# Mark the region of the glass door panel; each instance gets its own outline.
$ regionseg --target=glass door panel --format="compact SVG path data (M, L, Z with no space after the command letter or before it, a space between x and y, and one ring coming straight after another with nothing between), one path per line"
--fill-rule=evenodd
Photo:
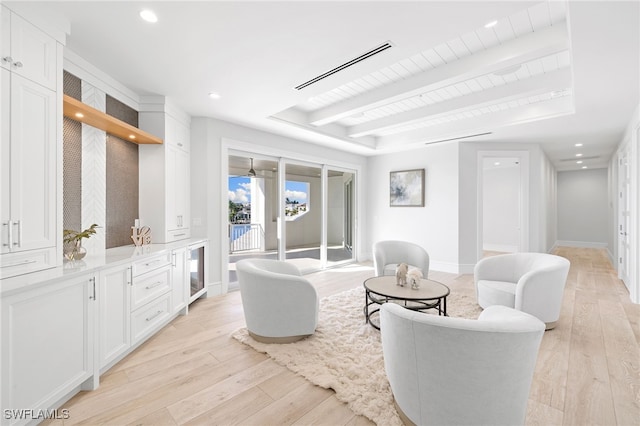
M228 268L229 276L229 289L237 288L237 278L235 264L238 260L245 258L265 258L278 259L278 251L277 222L279 201L278 180L278 160L254 154L235 152L229 156L228 188L229 199L228 216L229 260Z
M285 230L285 259L295 264L303 273L321 269L322 265L321 259L322 241L323 194L321 168L317 166L301 164L285 163L285 178L283 196L285 218L284 222Z
M334 266L338 264L354 260L354 228L353 224L355 219L354 214L354 191L355 185L353 173L329 169L327 175L327 266Z

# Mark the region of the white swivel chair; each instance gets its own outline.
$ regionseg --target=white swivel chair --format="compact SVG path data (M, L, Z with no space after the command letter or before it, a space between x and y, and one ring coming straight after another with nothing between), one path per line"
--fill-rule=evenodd
M483 308L495 305L507 306L533 315L545 323L548 330L555 327L559 318L566 281L570 266L570 262L565 258L559 256L543 253L514 253L488 257L481 260L475 265L474 274L478 304Z
M389 240L376 242L373 247L374 267L376 276L391 275L395 275L396 268L399 263L406 263L410 266L421 270L424 278L427 279L429 270L429 256L425 249L416 244L404 241Z
M244 259L236 262L236 267L246 323L250 335L256 340L266 343L287 343L302 339L314 333L318 320L319 299L316 290L310 282L302 276L298 268L290 263L268 259Z
M380 310L381 335L385 368L398 412L405 424L430 425L522 425L525 421L527 403L539 348L544 331L544 323L531 315L502 306L493 306L483 311L477 320L439 316L412 311L392 303L385 303Z

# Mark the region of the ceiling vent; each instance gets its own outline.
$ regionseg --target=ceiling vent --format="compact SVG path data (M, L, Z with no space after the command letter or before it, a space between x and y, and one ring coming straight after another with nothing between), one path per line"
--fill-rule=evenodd
M570 158L560 159L561 162L573 162L583 160L591 160L601 158L598 156L584 156L580 157L576 157Z
M426 145L433 144L464 139L488 135L492 134L492 132L487 132L483 133L475 134L445 139L427 142L425 143Z
M394 46L389 42L383 44L353 59L328 71L305 82L295 87L296 90L300 90L308 86L326 78L336 73L360 62L364 60L382 52Z

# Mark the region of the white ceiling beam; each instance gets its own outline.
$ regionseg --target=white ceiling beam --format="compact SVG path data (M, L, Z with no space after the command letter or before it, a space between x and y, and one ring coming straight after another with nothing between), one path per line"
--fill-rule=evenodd
M539 75L526 79L448 100L434 104L385 117L349 127L347 131L348 136L356 138L372 134L395 127L406 125L411 123L435 118L498 103L505 102L530 96L572 87L571 71L567 68Z
M455 121L398 134L377 138L376 150L381 151L389 149L398 149L410 145L435 142L442 139L461 138L468 135L486 132L496 132L502 127L520 124L574 113L574 105L572 95L524 106L496 112L479 116Z
M367 152L374 151L376 144L376 139L372 136L367 136L356 139L347 136L345 128L337 124L333 124L320 129L311 125L297 121L286 114L278 113L278 114L267 117L270 120L298 128L299 129L307 131L316 137L325 137L335 141L345 142L350 145L364 148Z
M562 23L515 39L493 48L460 59L416 75L367 92L360 95L321 109L310 114L310 125L321 126L339 120L343 118L420 94L464 81L476 76L493 72L511 66L569 49L566 23Z

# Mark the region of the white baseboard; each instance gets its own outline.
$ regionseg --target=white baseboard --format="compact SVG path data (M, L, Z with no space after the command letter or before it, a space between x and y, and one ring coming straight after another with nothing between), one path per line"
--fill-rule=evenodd
M609 259L614 269L617 271L619 270L619 265L613 254L610 250L608 246L606 250Z
M227 288L223 289L223 285L221 281L217 281L219 282L208 283L207 288L206 297L210 297L217 296L223 294L227 292Z
M519 251L519 247L516 245L493 244L483 244L483 250L510 253L515 253Z
M575 241L561 240L557 240L553 248L554 249L561 246L569 247L588 248L603 248L608 249L608 243L595 242Z

